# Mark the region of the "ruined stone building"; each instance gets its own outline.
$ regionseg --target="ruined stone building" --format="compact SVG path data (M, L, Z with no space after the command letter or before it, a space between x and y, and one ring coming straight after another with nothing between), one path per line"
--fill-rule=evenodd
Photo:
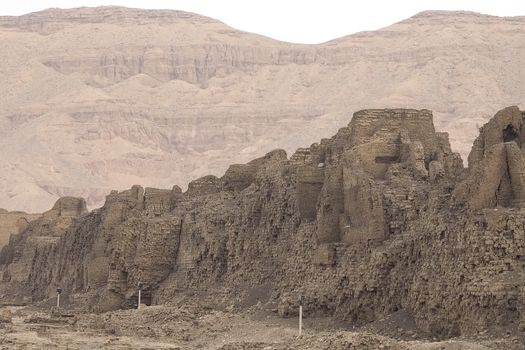
M280 314L286 316L295 313L298 293L304 294L305 314L333 316L355 324L363 324L402 309L412 315L420 328L441 337L473 333L490 327L523 330L525 326L525 177L524 170L525 114L515 106L501 111L481 129L465 168L459 155L451 151L447 134L435 131L431 112L427 110L365 110L355 113L350 123L331 138L301 149L289 157L280 149L242 165L232 165L221 178L209 176L191 182L186 193L177 187L167 190L135 187L123 192L109 194L103 207L87 213L83 199L64 198L21 233L13 236L0 254L0 296L7 301L34 302L52 297L57 286L61 286L71 307L82 305L100 311L132 306L136 302L137 282L143 282L146 303L165 304L176 294L196 291L216 296L217 302L247 304L259 301L276 304Z

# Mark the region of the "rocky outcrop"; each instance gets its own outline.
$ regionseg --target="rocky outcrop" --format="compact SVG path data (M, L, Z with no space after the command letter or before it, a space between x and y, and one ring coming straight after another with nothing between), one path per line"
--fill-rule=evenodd
M248 306L259 301L275 308L283 316L295 315L301 294L306 315L328 315L356 324L365 324L401 310L412 317L420 329L439 337L490 331L521 332L525 330L524 299L525 214L521 197L521 124L525 115L514 107L502 111L482 129L471 153L469 167L465 169L458 154L451 152L446 133L435 133L430 110L365 110L355 113L351 122L333 137L299 150L288 159L284 151L277 150L244 165L234 165L220 178L209 176L195 180L184 193L177 186L168 191L135 186L127 191L110 193L103 208L85 214L82 200L64 199L12 240L0 254L0 293L5 300L36 301L52 297L57 285L64 289L64 299L73 306L84 306L99 311L133 306L137 299L138 284L142 286L143 300L148 304L164 304L180 293L203 293L226 305Z

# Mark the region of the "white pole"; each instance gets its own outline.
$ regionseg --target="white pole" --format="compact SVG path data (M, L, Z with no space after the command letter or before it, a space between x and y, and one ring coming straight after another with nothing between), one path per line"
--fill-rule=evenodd
M137 309L140 309L141 301L141 289L139 289L138 294L138 302Z
M302 320L303 308L301 304L299 307L299 336L303 335L302 334Z
M60 293L57 293L57 308L61 307L60 306Z

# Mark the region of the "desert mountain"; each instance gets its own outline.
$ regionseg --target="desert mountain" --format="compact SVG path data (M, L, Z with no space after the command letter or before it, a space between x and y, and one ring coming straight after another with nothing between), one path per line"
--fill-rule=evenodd
M216 20L186 12L101 7L66 10L51 9L18 17L0 17L0 74L2 81L0 88L0 206L9 210L44 211L61 195L85 196L89 206L99 205L110 189L125 189L136 183L148 186L170 187L209 173L221 175L229 163L243 163L279 146L289 151L329 136L348 121L356 109L378 107L412 107L432 109L437 130L449 131L453 149L466 156L479 127L497 110L506 105L524 105L525 91L521 85L525 78L525 17L503 18L465 12L426 12L377 31L360 33L318 45L296 45L236 30Z

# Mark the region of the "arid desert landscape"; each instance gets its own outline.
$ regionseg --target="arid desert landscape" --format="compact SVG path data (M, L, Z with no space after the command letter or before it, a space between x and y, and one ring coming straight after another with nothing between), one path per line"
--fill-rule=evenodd
M525 79L525 17L497 17L467 12L428 11L379 30L355 34L318 45L291 44L236 30L214 19L178 11L142 10L113 7L66 9L52 9L22 16L0 18L0 72L3 82L0 89L0 154L0 208L38 213L48 210L60 196L82 196L91 208L99 207L112 189L123 190L135 184L160 188L185 187L190 180L210 174L221 176L230 164L247 162L279 147L292 154L297 149L331 136L348 123L354 112L367 108L425 108L433 111L437 130L449 132L452 146L466 159L479 128L505 106L522 104L525 98L522 83Z
M287 43L233 29L215 19L180 11L109 7L46 10L21 16L0 16L0 71L4 80L0 88L0 209L0 349L327 349L525 349L525 88L524 51L525 17L497 17L469 12L426 11L377 31L359 33L317 45Z

